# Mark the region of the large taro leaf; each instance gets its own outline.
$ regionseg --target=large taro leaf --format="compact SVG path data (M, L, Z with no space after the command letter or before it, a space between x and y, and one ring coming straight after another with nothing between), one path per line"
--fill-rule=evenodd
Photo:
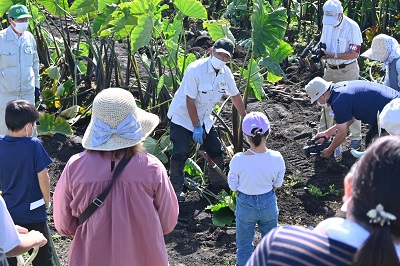
M203 22L203 27L207 29L213 41L215 41L221 38L228 38L234 43L235 43L235 39L231 31L230 30L230 24L228 20L211 20Z
M161 162L166 163L168 162L168 158L165 154L163 150L159 145L156 140L150 137L147 137L143 143L143 145L146 151L151 154L157 157Z
M188 158L185 163L184 170L187 173L191 176L203 176L203 172L196 162L193 159L189 158Z
M17 3L13 3L16 1L8 0L2 0L2 2L0 6L0 17L4 17L4 15L12 5L16 4Z
M131 48L132 54L136 52L141 48L145 46L150 42L152 33L152 30L154 26L154 17L152 13L147 13L149 14L145 14L138 17L137 25L132 31L130 37L131 35Z
M65 16L66 12L70 11L69 10L68 5L68 1L66 0L37 0L37 3L41 5L46 8L46 10L50 12L52 14L59 17ZM85 0L88 1L90 0Z
M254 55L256 58L268 55L277 48L280 44L284 36L286 29L287 25L286 16L286 8L280 8L273 10L269 3L265 1L265 7L263 0L255 0L253 6L253 13L251 17L252 29L252 39L253 43Z
M230 226L234 222L235 218L234 212L227 206L225 206L216 211L213 211L212 216L212 221L214 225L219 226Z
M258 99L260 101L264 99L265 99L266 95L263 89L263 85L264 79L262 75L260 73L260 69L254 59L251 59L248 64L246 69L243 70L243 76L247 78L249 78L249 85L252 90L251 95ZM250 69L250 73L249 75L249 71Z
M205 8L200 1L194 0L174 0L173 2L176 8L182 12L184 16L200 19L207 19L207 12Z
M56 133L58 133L66 135L70 135L74 132L69 124L66 120L60 117L55 118L55 116L56 115L52 114L45 113L40 116L39 121L40 124L37 127L38 135L47 135L51 136L55 134Z
M270 53L268 57L264 57L259 61L259 65L267 69L268 71L267 80L270 82L277 82L283 78L281 77L285 77L285 74L281 68L279 64L282 60L294 52L291 46L287 43L283 41L281 41L278 47Z

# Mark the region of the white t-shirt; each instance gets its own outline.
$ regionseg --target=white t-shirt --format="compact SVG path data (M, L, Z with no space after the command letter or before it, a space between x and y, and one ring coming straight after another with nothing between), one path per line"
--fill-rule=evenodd
M332 25L323 25L322 33L321 38L321 42L326 44L327 48L325 49L329 52L335 53L339 54L349 52L353 48L350 44L361 46L362 41L362 35L358 24L354 21L345 16L343 16L342 22L339 26L335 27ZM345 60L341 60L327 59L327 63L333 65L348 64L357 60L355 59Z
M197 60L189 65L179 88L175 94L167 115L171 120L172 122L185 128L193 132L193 125L189 115L186 103L186 96L195 99L195 103L200 123L205 125L206 132L209 132L212 126L212 121L211 117L212 111L215 106L220 100L223 94L227 94L229 96L236 96L239 92L235 83L234 78L229 68L225 66L219 70L218 75L214 70L209 59L210 57Z
M329 238L345 243L356 248L360 248L367 238L369 237L370 233L360 225L352 221L345 219L336 217L334 218L329 218L323 221L316 226L314 230L318 232L323 233L329 236ZM397 254L400 261L400 245L394 243Z
M251 155L247 155L242 152L236 154L232 159L230 163L230 170L228 176L228 184L232 191L239 191L248 195L258 195L267 193L273 189L273 187L282 187L283 178L285 173L285 165L284 160L280 152L268 149L265 153L255 153Z
M0 246L4 251L5 253L11 250L15 247L21 243L20 237L19 234L16 229L13 221L6 207L6 205L3 198L0 195L0 218L1 216L0 223Z

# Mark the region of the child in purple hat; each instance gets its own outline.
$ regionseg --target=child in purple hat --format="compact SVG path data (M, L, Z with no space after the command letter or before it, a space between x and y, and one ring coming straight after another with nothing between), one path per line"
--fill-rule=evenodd
M251 112L244 117L242 126L243 132L247 137L250 147L247 151L238 153L233 157L230 163L230 170L228 176L228 182L230 189L237 193L236 204L236 225L237 265L241 266L245 264L250 257L254 247L252 242L254 237L256 224L263 238L272 228L278 227L278 210L275 189L281 187L285 171L285 164L282 155L277 151L266 148L267 138L270 132L270 124L268 119L262 112Z

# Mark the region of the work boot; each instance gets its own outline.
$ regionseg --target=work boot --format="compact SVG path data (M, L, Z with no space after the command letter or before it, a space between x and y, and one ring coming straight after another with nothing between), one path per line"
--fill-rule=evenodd
M171 160L170 163L170 172L169 170L170 176L170 181L174 189L176 195L179 202L184 202L185 200L185 194L183 193L184 177L184 170L185 162L180 162Z
M214 193L219 193L223 188L228 194L230 190L227 181L215 170L208 164L208 169L210 185L211 185L210 190ZM219 168L223 171L224 167L223 158L222 156L213 158L212 159Z

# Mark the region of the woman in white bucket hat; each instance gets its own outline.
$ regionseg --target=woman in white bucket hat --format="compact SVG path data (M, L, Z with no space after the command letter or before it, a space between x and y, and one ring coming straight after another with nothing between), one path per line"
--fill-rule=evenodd
M383 34L379 34L373 38L370 49L369 49L360 56L383 63L382 68L386 73L384 81L384 85L392 88L400 92L400 49L399 44L396 39L387 35Z
M143 151L141 143L155 128L159 122L158 117L137 107L134 98L130 92L119 88L109 88L99 93L94 99L91 120L83 138L82 144L86 151L72 156L68 162L57 184L54 195L54 220L56 229L63 235L74 236L69 250L68 262L70 266L81 265L89 266L114 265L169 265L163 235L170 233L177 223L178 211L178 202L164 166L157 158ZM122 160L126 161L126 157L131 159L114 182L108 195L85 222L78 219L95 198L110 184L114 170Z

